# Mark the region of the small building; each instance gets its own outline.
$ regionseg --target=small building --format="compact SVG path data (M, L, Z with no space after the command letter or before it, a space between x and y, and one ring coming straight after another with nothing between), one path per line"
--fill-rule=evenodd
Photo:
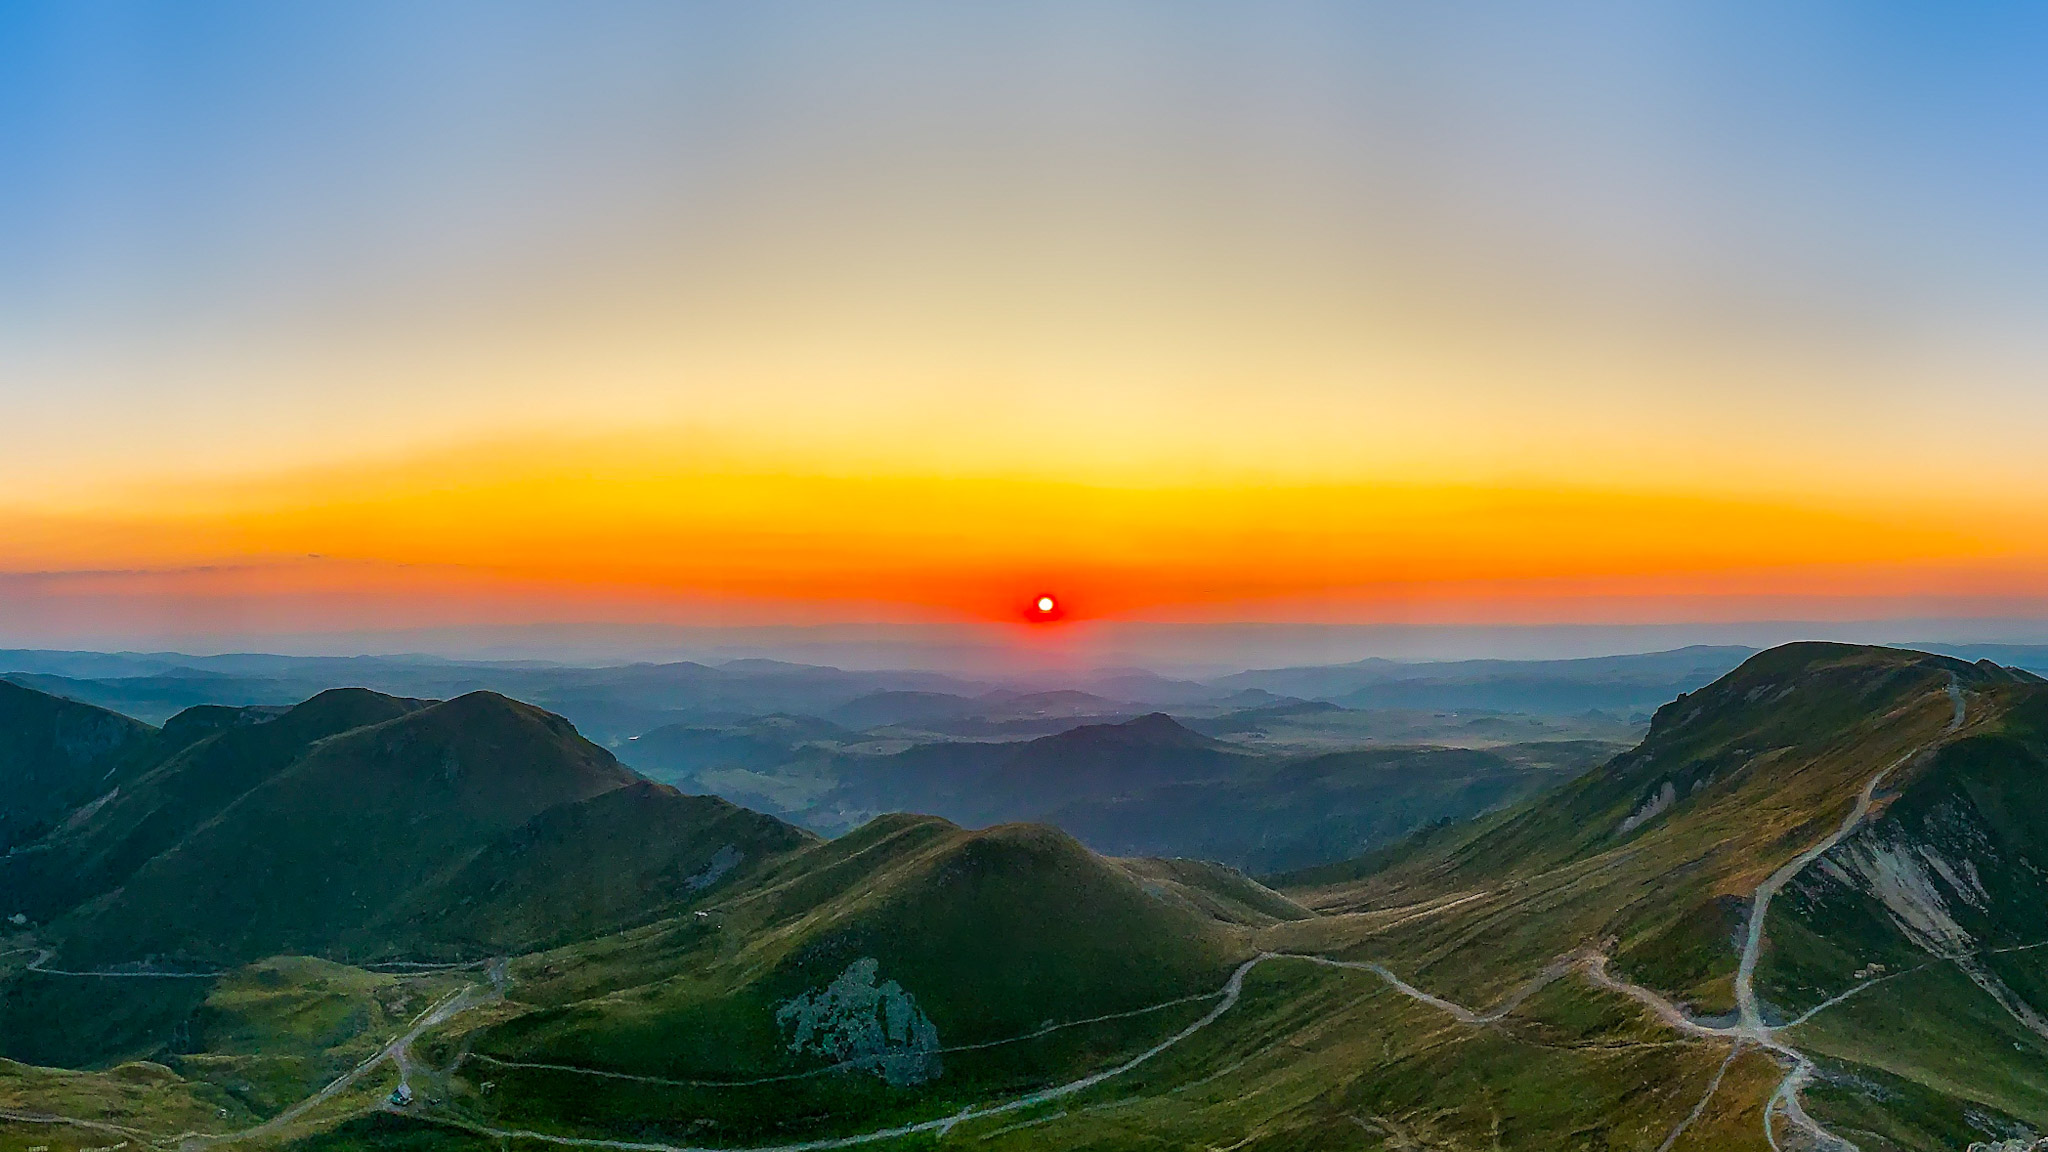
M408 1107L412 1104L414 1097L409 1085L402 1083L390 1093L387 1099L390 1104L396 1107Z

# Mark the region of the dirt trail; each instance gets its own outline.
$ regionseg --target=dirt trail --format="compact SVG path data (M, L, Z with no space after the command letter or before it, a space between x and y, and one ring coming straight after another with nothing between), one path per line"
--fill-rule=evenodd
M1948 691L1953 706L1952 718L1939 736L1885 766L1868 779L1841 826L1773 873L1754 893L1743 950L1735 981L1735 994L1740 1020L1738 1027L1745 1038L1790 1060L1792 1067L1767 1104L1764 1117L1765 1136L1772 1149L1780 1149L1772 1120L1780 1111L1796 1129L1803 1130L1823 1149L1859 1152L1857 1145L1827 1130L1804 1111L1799 1092L1815 1073L1815 1065L1805 1054L1775 1037L1778 1030L1764 1020L1753 983L1770 902L1784 885L1854 831L1868 814L1876 790L1887 775L1961 729L1966 717L1966 702L1958 677L1950 673Z
M1477 1012L1417 988L1382 965L1310 954L1261 953L1237 967L1221 990L1220 1002L1209 1012L1171 1036L1117 1066L1056 1086L985 1107L965 1109L949 1116L859 1134L783 1144L716 1148L588 1137L566 1137L537 1131L497 1128L448 1117L424 1116L429 1120L499 1139L523 1139L565 1146L615 1149L621 1152L822 1152L925 1133L945 1134L961 1123L1016 1112L1066 1097L1116 1078L1174 1047L1222 1018L1240 1000L1244 979L1257 965L1278 960L1293 960L1321 966L1372 973L1402 995L1443 1012L1466 1025L1483 1026L1499 1022L1537 992L1577 970L1588 970L1604 964L1605 958L1595 953L1576 953L1561 957L1485 1012ZM1662 1002L1682 1021L1683 1013L1666 1001Z
M503 999L506 961L497 959L488 966L489 987L472 984L448 996L422 1012L403 1034L313 1094L263 1123L236 1132L221 1134L187 1133L175 1138L182 1152L194 1152L214 1146L234 1143L275 1133L352 1086L374 1068L388 1059L400 1070L402 1083L409 1070L409 1047L428 1030L469 1009Z
M417 1113L385 1105L386 1110L500 1139L520 1139L571 1147L615 1149L621 1152L822 1152L925 1133L945 1135L960 1123L1017 1112L1083 1092L1135 1069L1217 1022L1239 1002L1245 977L1258 965L1278 959L1371 973L1403 995L1474 1027L1497 1023L1539 991L1576 970L1592 983L1641 1002L1669 1027L1695 1037L1731 1040L1734 1046L1702 1098L1664 1141L1666 1149L1703 1113L1726 1072L1745 1045L1752 1044L1780 1055L1793 1065L1765 1107L1765 1136L1773 1149L1779 1148L1773 1122L1778 1113L1822 1148L1858 1152L1856 1145L1831 1133L1805 1112L1799 1094L1816 1070L1810 1058L1774 1036L1779 1029L1765 1023L1753 983L1769 902L1790 880L1856 829L1867 815L1876 790L1887 775L1963 725L1966 704L1959 683L1952 674L1949 687L1955 715L1939 737L1875 773L1866 782L1849 813L1835 831L1777 870L1756 890L1736 980L1739 1023L1726 1027L1700 1023L1664 995L1611 974L1604 954L1588 950L1561 956L1486 1012L1478 1012L1416 987L1381 964L1309 954L1263 952L1240 964L1217 994L1218 1003L1207 1013L1160 1042L1117 1065L1078 1079L983 1107L969 1107L949 1116L852 1135L773 1145L718 1148L571 1136L482 1125L455 1117ZM190 1152L273 1133L352 1085L377 1064L390 1059L404 1074L409 1066L409 1047L427 1030L470 1008L503 999L507 982L505 960L495 960L486 969L490 987L471 985L422 1013L406 1033L310 1097L261 1125L224 1135L187 1134L179 1138L183 1152ZM1877 982L1860 985L1802 1016L1795 1024ZM52 973L70 975L117 975L113 973ZM560 1065L560 1071L591 1071ZM170 973L127 973L163 977Z
M51 968L46 965L57 956L54 949L45 947L36 949L18 948L0 954L5 955L33 951L35 956L23 970L40 975L83 978L180 979L213 979L225 975L225 971L165 971L146 968L131 969L69 970Z

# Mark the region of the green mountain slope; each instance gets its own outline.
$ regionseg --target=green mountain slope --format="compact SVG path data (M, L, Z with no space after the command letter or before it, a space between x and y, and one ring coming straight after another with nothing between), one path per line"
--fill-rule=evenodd
M494 1083L482 1109L498 1123L577 1126L723 1142L856 1128L890 1116L915 1115L1055 1079L1184 1024L1194 1004L1146 1012L1162 1002L1212 993L1248 949L1241 933L1171 897L1049 827L1016 824L973 833L932 818L892 817L776 862L751 884L683 919L520 960L512 968L514 999L531 1010L469 1036L463 1084Z
M40 920L117 887L151 858L175 845L250 790L283 770L319 741L350 730L405 715L422 705L358 689L337 689L284 711L198 707L172 718L162 731L166 742L183 745L159 763L138 772L89 811L79 813L16 862L15 886L32 918Z
M501 953L586 938L677 911L744 882L773 858L816 841L814 837L781 821L712 797L684 795L669 787L644 780L545 810L399 900L365 930L368 937L426 940L467 955Z
M1768 1084L1778 1132L1810 1142L1851 1139L1863 1148L1948 1148L2018 1125L2048 1128L2048 1022L2032 1030L2026 990L2048 991L2026 952L1937 959L1943 947L1979 952L2048 941L2033 861L2048 858L2035 832L2043 778L2031 734L2048 688L2026 673L1897 650L1806 643L1761 653L1728 676L1661 709L1644 744L1565 788L1468 828L1442 829L1353 869L1323 868L1294 878L1293 898L1335 916L1273 930L1283 940L1398 962L1419 984L1470 1002L1485 1002L1553 957L1591 948L1610 956L1609 972L1661 992L1733 1037L1750 1025L1735 1014L1743 949L1758 889L1773 875L1791 878L1758 930L1760 1025L1774 1029L1864 982L1893 980L1917 1001L1879 995L1840 1002L1801 1026L1769 1032L1782 1069ZM1826 853L1811 852L1854 815L1865 789L1874 789L1872 812ZM1729 1147L1755 1147L1767 1101L1730 1098L1722 1106L1755 1108L1757 1125ZM1804 1135L1785 1100L1798 1099L1828 1136ZM2009 973L2003 985L1970 974L1971 968ZM1889 1019L1862 1019L1889 1003Z
M2016 685L1989 693L1986 721L1900 777L1896 792L1886 789L1872 818L1790 883L1771 908L1756 982L1768 1013L1776 1020L1795 1020L1828 1002L1838 1005L1790 1032L1809 1050L1876 1072L1884 1082L1944 1098L1940 1110L1957 1115L1973 1107L2016 1116L2039 1129L2048 1124L2048 850L2048 686ZM1824 1108L1885 1139L1895 1136L1901 1118L1864 1092L1834 1089L1823 1094Z
M1103 858L1047 826L1003 825L975 833L933 817L885 816L833 841L812 841L761 816L628 779L543 714L491 699L431 707L320 741L91 907L100 912L250 809L268 820L283 795L381 853L335 870L393 890L374 910L329 899L333 955L371 957L435 928L467 949L538 950L400 980L326 962L262 960L188 999L161 1096L167 1109L210 1084L274 1126L238 1135L241 1146L690 1149L1344 1149L1941 1150L2048 1131L2048 684L2006 669L1906 651L1816 643L1772 650L1662 708L1643 743L1563 786L1471 823L1438 826L1369 857L1290 875L1274 890L1211 863ZM508 800L472 795L462 778L483 752L507 768ZM367 1070L295 1114L284 1103L341 1068ZM53 985L60 980L0 948L0 968ZM256 875L247 857L215 852L215 871ZM266 1064L264 1044L303 1062Z
M316 952L334 956L470 957L579 939L657 918L719 894L813 838L776 819L637 779L555 716L485 693L437 705L338 688L288 709L203 707L187 710L141 741L145 753L169 752L153 765L125 771L121 783L40 840L0 860L0 875L20 904L55 920L0 953L0 995L0 1052L53 1063L93 1065L177 1049L211 978L147 975L156 971L200 972L279 952ZM69 975L110 967L126 975Z
M1609 935L1619 937L1622 958L1637 950L1647 964L1666 941L1689 961L1697 956L1680 944L1726 918L1729 900L1743 900L1773 869L1834 827L1867 778L1880 767L1938 739L1953 710L1948 691L1951 675L1972 690L2011 682L2014 674L1914 652L1801 643L1759 654L1730 675L1659 709L1644 743L1558 791L1376 863L1377 870L1355 882L1332 882L1342 869L1324 869L1299 879L1322 880L1322 888L1296 895L1325 910L1366 912L1464 899L1456 931L1471 931L1488 920L1515 927L1491 949L1490 963L1508 944L1526 964ZM1700 996L1703 1003L1732 1004L1733 948L1693 972L1657 971L1664 987Z
M321 741L281 770L260 781L183 839L135 870L118 889L88 903L54 924L51 934L71 962L117 962L155 953L200 963L243 960L285 951L403 952L431 942L402 934L372 938L363 932L406 893L549 808L624 786L635 777L557 717L489 693L476 693Z
M146 725L107 710L50 695L0 679L0 853L39 838L74 809L114 786L113 773L129 763L148 743L153 731Z

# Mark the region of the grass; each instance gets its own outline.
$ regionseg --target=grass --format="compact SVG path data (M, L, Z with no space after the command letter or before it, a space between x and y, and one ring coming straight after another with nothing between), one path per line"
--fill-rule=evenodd
M1373 976L1274 961L1253 971L1239 1009L1111 1091L1077 1099L1036 1125L1003 1131L1016 1120L998 1117L961 1131L962 1142L986 1135L988 1148L1182 1148L1229 1146L1274 1150L1439 1147L1523 1149L1653 1147L1694 1104L1727 1051L1719 1046L1674 1042L1623 1000L1571 982L1553 985L1500 1025L1472 1028L1399 995Z
M1261 948L1379 960L1419 985L1474 1008L1487 1008L1561 954L1595 945L1625 974L1710 1010L1727 1007L1748 896L1765 876L1836 826L1868 776L1942 734L1952 673L1972 691L1971 727L1948 753L1901 768L1869 834L1917 836L1959 861L1968 845L1986 896L1954 907L1987 943L2018 944L2039 912L2001 912L2034 892L1993 858L2048 859L2048 820L2038 816L2044 694L1991 670L1889 650L1810 645L1775 651L1661 711L1644 745L1555 793L1472 825L1437 829L1368 862L1301 875L1278 896L1225 872L1174 862L1110 863L1048 829L1012 826L973 834L933 818L887 817L837 841L800 846L680 915L524 956L512 964L511 1002L463 1016L414 1048L419 1061L457 1071L419 1074L448 1117L569 1134L725 1146L846 1134L958 1113L1115 1065L1210 1010L1209 999L1028 1037L1039 1028L1217 990L1232 965ZM1401 995L1377 976L1276 958L1251 969L1233 1010L1155 1058L1085 1092L871 1148L1108 1149L1655 1149L1670 1138L1674 1152L1762 1148L1764 1107L1786 1072L1769 1054L1673 1033L1633 1002L1568 974L1497 1022L1477 1027ZM1897 975L1787 1034L1820 1063L1807 1108L1867 1149L1945 1150L2048 1120L2048 1047L1950 963L1923 963L1881 906L1800 881L1774 902L1758 986L1776 1007L1802 1009L1844 989L1875 960ZM400 982L317 961L266 961L219 983L198 1013L189 1067L228 1069L211 1084L172 1077L157 1091L223 1100L257 1117L373 1043L403 1012L383 1000ZM831 1072L757 1086L679 1086L509 1066L507 1060L570 1064L641 1076L716 1080L819 1072L821 1060L788 1052L773 1011L864 957L911 992L949 1050L939 1080L898 1089L869 1074ZM464 1130L359 1113L388 1082L376 1079L332 1104L298 1148L479 1148ZM1987 953L1980 961L2019 996L2048 998L2048 950ZM1630 821L1668 787L1672 802Z
M497 1140L406 1117L381 1112L349 1119L329 1130L300 1138L284 1146L287 1152L499 1152L503 1145Z
M428 1006L474 979L475 972L402 976L376 973L308 957L277 957L240 969L221 981L191 1018L192 1051L168 1059L173 1066L191 1078L215 1084L243 1103L251 1113L267 1118L311 1094L382 1047Z
M44 1143L51 1151L108 1147L126 1140L133 1144L151 1137L193 1131L217 1131L253 1122L254 1117L233 1098L210 1085L185 1080L163 1064L128 1062L100 1072L60 1070L0 1060L0 1110L71 1118L79 1124L0 1122L0 1148L13 1149Z
M1791 1041L1811 1053L1909 1081L1941 1095L2019 1118L2039 1129L2048 1129L2048 1043L2015 1021L1950 962L1900 976L1877 991L1848 1000L1787 1033Z
M190 1044L187 1021L209 993L211 981L192 979L86 979L22 972L0 984L0 1055L34 1064L80 1068L104 1068L130 1060L155 1058Z
M559 1064L671 1079L731 1080L815 1072L821 1061L790 1052L774 1014L779 1003L828 983L858 957L876 957L882 979L900 981L938 1028L946 1071L919 1089L891 1088L869 1074L833 1073L751 1088L689 1088L514 1068L477 1058L464 1067L464 1107L541 1128L582 1127L679 1139L776 1140L807 1132L846 1132L917 1119L1086 1074L1150 1044L1208 1010L1209 1000L1031 1036L1047 1028L1215 993L1247 950L1242 934L1145 889L1139 880L1051 829L1016 826L969 834L941 821L899 819L833 844L821 844L772 874L766 886L676 921L529 958L514 966L515 996L534 1010L474 1034L474 1052L499 1061Z

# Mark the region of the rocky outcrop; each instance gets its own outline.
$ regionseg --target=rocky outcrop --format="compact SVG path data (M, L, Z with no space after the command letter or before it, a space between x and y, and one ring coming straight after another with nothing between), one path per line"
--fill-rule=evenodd
M778 1006L776 1022L790 1033L789 1051L817 1055L851 1069L873 1072L893 1086L911 1086L936 1078L942 1071L938 1031L910 994L892 980L877 985L878 960L861 957L824 989L799 996Z

